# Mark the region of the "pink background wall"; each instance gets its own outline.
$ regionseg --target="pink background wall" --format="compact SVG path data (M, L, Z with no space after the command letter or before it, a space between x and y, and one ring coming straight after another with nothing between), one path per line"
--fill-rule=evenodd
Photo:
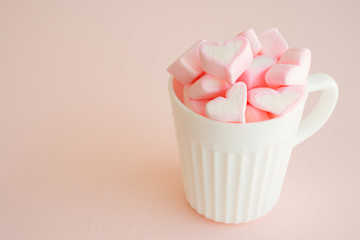
M91 1L77 0L49 1L1 0L0 5L0 239L266 239L359 239L360 205L360 148L358 136L360 132L359 90L360 20L358 1L245 1L126 1ZM267 216L250 224L234 225L217 224L202 217L189 207L184 197L180 168L167 88L167 66L193 43L202 38L210 40L224 40L248 27L254 27L258 33L272 26L277 26L291 47L307 47L312 50L313 60L311 72L326 72L336 79L340 89L340 97L336 110L326 125L314 136L294 149L281 197L277 205ZM310 106L317 98L313 97L309 101Z

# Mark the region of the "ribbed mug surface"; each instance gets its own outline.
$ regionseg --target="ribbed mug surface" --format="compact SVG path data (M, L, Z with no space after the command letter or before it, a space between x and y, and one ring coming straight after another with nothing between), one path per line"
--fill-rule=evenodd
M204 146L200 143L192 141L184 136L179 135L180 146L183 177L186 197L191 206L207 218L212 219L218 222L231 223L240 223L254 220L270 211L277 201L281 190L291 152L292 146L286 143L268 148L260 149L256 152L250 152L234 153L230 151L216 151L216 147L212 148Z

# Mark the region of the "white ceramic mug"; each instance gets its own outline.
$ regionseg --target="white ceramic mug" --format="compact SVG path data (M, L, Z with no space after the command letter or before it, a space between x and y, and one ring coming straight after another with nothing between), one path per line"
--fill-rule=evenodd
M319 101L313 110L306 118L302 119L303 110L306 100L298 107L287 115L266 121L242 124L221 122L207 118L195 113L186 107L177 97L174 91L172 77L169 81L169 89L180 155L186 199L197 212L214 221L228 223L241 223L251 221L263 216L273 208L279 197L293 147L313 134L327 121L334 109L338 98L338 88L336 82L329 76L323 73L310 75L308 81L308 92L322 91Z

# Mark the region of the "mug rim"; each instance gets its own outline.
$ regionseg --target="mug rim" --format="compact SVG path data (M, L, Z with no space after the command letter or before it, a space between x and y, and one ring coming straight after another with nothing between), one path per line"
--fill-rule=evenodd
M178 105L189 114L201 121L208 121L209 123L222 125L227 126L250 126L269 125L277 123L277 122L285 120L287 118L289 118L302 108L303 105L305 105L309 92L307 87L306 89L306 94L303 100L302 99L303 102L286 114L282 116L279 116L275 118L263 121L253 122L249 123L229 122L225 122L217 120L216 120L206 117L194 112L182 103L175 93L173 86L173 80L175 80L173 76L170 76L168 84L168 89L170 96L171 100Z

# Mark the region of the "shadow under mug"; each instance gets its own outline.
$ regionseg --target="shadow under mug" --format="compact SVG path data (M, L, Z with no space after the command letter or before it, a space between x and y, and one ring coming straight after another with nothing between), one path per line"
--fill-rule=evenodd
M336 82L327 74L320 73L309 75L307 93L321 90L321 95L316 105L310 114L302 120L302 115L307 96L303 101L302 104L286 115L265 121L246 124L221 122L207 118L195 113L186 107L176 96L173 85L173 78L169 79L169 90L182 168L183 179L186 198L192 207L200 214L217 222L230 223L242 223L251 221L263 216L273 208L279 197L293 147L306 139L319 130L328 119L335 108L338 96L338 88Z

